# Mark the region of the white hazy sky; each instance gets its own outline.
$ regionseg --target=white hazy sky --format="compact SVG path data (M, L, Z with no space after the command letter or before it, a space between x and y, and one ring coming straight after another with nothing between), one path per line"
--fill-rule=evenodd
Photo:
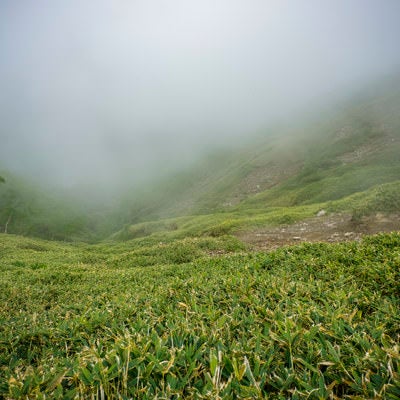
M400 66L400 0L390 0L95 0L2 1L0 5L0 165L20 173L43 176L66 185L82 182L90 178L103 182L128 176L133 180L191 159L207 147L231 142L250 134L281 118L287 118L307 105L394 70Z

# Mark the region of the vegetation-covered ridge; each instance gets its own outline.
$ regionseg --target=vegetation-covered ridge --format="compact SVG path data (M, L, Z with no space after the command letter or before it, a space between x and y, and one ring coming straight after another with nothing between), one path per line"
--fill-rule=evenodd
M273 227L281 225L289 225L315 216L322 209L329 213L348 213L355 225L361 222L363 217L379 212L387 214L400 212L400 180L388 183L376 185L364 191L355 193L337 200L303 205L274 207L263 207L258 204L248 208L239 206L235 209L206 214L171 218L139 223L132 225L127 225L121 230L110 236L114 240L128 240L143 237L151 237L153 241L157 238L162 241L188 237L207 236L217 237L229 234L236 234L264 227Z
M13 399L26 398L76 399L92 398L205 399L209 398L352 399L369 398L396 399L400 397L399 317L400 301L400 234L392 233L365 238L361 241L338 244L307 244L283 248L267 253L244 253L242 244L230 237L188 239L166 243L152 242L147 238L109 245L63 244L0 234L0 302L0 397Z

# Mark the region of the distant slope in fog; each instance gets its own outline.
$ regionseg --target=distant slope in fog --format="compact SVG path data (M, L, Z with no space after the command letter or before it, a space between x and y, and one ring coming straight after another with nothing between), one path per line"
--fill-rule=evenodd
M142 199L132 199L130 206L132 222L136 222L165 217L193 214L203 214L240 209L310 204L339 199L384 183L400 180L400 79L396 78L374 86L343 104L332 112L290 130L270 132L237 151L215 154L196 166L154 186Z
M299 123L295 126L271 129L249 140L247 144L240 147L216 151L190 167L167 178L159 179L139 188L131 189L127 181L125 194L113 205L84 205L67 193L52 193L49 189L14 176L8 172L0 169L0 175L6 177L6 182L0 185L0 231L4 232L7 225L7 232L60 240L98 240L131 225L181 217L201 216L202 223L190 224L182 230L182 234L229 231L228 226L249 225L251 220L264 221L289 221L310 215L323 203L343 200L341 204L354 206L353 200L344 200L352 194L366 192L361 198L370 199L378 185L400 181L400 75L374 84L370 87L320 115ZM176 221L159 223L154 222L151 229L140 227L132 229L144 235L176 226ZM267 218L266 213L277 207L294 208L283 213L284 217L277 214ZM298 209L292 207L309 207L307 212ZM392 193L396 185L387 189Z

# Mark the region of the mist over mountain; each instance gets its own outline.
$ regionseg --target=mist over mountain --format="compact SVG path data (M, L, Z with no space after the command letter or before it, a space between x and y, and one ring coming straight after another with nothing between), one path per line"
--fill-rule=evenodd
M212 149L238 146L254 133L265 132L276 123L287 122L310 110L317 113L320 106L335 101L372 80L396 70L400 64L400 54L398 50L400 2L396 1L359 0L322 2L316 1L185 1L89 1L73 2L47 1L2 2L0 6L0 87L0 166L15 173L66 188L87 187L89 192L101 189L106 193L161 177L199 160Z

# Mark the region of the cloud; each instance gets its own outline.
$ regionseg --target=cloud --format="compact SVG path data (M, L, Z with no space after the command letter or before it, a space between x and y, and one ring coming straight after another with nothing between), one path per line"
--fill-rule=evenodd
M0 159L4 165L21 173L40 175L66 185L92 180L124 181L127 175L133 181L147 178L166 168L178 167L199 156L208 148L232 143L247 136L279 119L288 119L306 106L400 66L400 53L398 49L400 5L399 1L357 0L318 1L262 0L170 0L61 2L49 1L2 2L0 13L0 85L3 89L0 95L1 144Z

